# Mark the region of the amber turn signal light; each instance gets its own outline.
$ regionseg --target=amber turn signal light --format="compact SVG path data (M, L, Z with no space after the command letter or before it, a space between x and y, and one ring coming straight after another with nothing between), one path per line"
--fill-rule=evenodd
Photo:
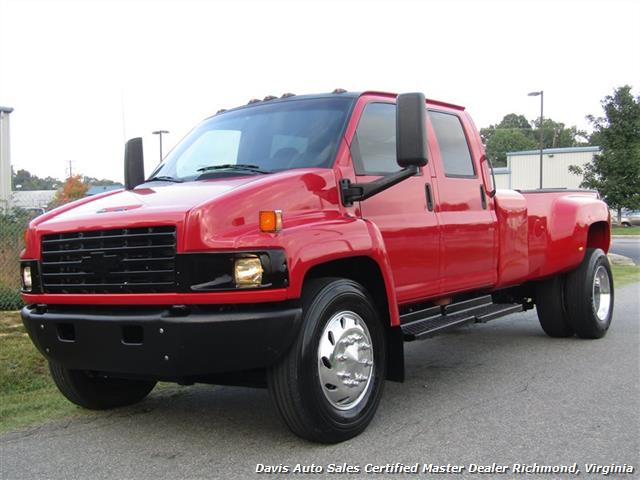
M279 210L271 210L269 211L260 211L259 218L260 231L264 232L275 233L281 231L282 227L282 212Z

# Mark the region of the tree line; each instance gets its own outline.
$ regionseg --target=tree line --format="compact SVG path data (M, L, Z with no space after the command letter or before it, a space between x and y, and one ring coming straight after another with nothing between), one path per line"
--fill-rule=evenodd
M536 149L540 149L540 131L542 127L543 148L554 148L584 146L593 145L591 137L586 131L578 130L576 126L567 127L564 123L556 121L550 118L545 118L540 127L540 119L528 120L525 116L514 113L508 113L498 124L480 129L480 135L485 147L485 153L495 168L507 166L507 153L511 152Z
M28 191L37 190L56 190L61 188L67 179L63 180L49 176L41 178L25 169L19 169L15 172L12 167L12 188L14 191L19 190ZM99 179L94 177L79 175L78 177L81 182L87 185L121 185L121 183L108 179Z
M98 179L94 177L79 175L74 175L67 177L64 181L50 176L41 178L24 169L20 169L14 172L12 168L12 190L17 191L50 190L57 190L54 198L47 206L47 210L84 197L89 189L92 185L122 186L122 184L108 179Z

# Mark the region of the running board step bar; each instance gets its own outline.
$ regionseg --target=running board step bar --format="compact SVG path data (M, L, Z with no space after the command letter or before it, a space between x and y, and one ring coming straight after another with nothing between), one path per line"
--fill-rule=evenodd
M428 338L468 323L482 323L513 313L522 311L524 307L520 304L502 303L493 303L491 295L487 295L448 305L443 307L437 306L401 315L401 326L405 342Z

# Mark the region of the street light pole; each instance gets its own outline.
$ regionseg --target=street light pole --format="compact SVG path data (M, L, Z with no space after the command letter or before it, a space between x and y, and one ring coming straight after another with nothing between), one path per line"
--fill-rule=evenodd
M539 188L542 189L543 187L543 150L544 146L543 127L543 119L544 121L543 113L544 93L541 89L541 91L531 92L527 96L540 96L540 118L539 131L540 129L539 138L540 145L539 162L539 172L540 170L539 179Z
M162 136L163 134L167 134L170 132L166 130L157 130L152 132L152 134L157 135L159 135L159 153L160 151L159 157L160 155L159 163L161 163L163 158L162 143Z

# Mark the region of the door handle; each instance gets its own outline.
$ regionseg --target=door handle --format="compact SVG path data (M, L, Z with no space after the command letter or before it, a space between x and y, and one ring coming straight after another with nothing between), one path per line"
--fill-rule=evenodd
M426 183L425 188L427 207L428 211L433 211L433 199L432 194L431 187L430 183Z
M487 209L487 199L484 186L482 185L480 185L480 192L482 208L485 209Z

